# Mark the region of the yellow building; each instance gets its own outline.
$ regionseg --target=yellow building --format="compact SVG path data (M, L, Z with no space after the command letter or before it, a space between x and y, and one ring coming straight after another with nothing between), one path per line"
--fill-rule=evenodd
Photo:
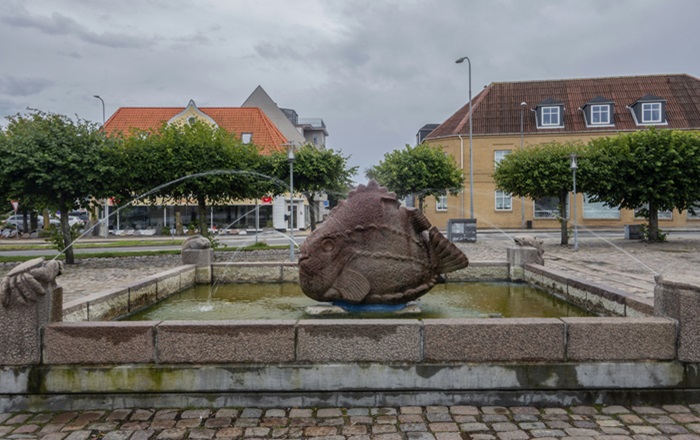
M465 190L457 196L446 196L437 201L430 199L425 211L432 224L445 229L448 219L470 218L472 210L480 228L555 228L559 225L554 214L557 208L555 200L534 200L517 198L496 190L492 175L496 163L507 154L518 149L546 142L579 140L585 143L592 138L614 136L621 133L639 130L649 126L700 132L700 79L684 74L492 83L471 100L471 143L469 102L436 128L425 139L426 143L443 147L465 172ZM600 203L590 203L584 194L578 194L576 201L577 224L588 227L615 226L644 222L631 211L607 208ZM700 215L674 211L659 213L660 227L700 226ZM472 153L472 174L470 178L470 149ZM470 180L474 181L470 192Z

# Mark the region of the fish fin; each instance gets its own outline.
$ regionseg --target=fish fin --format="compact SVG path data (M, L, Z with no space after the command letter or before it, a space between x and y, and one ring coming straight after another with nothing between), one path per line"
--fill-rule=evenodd
M428 234L431 253L434 257L439 273L443 273L450 272L467 267L469 262L467 256L459 249L439 232L437 228L433 226L429 230Z
M415 231L420 234L423 231L427 230L432 226L427 218L420 210L416 208L409 207L405 209L408 211L411 224Z
M342 299L354 303L361 303L370 291L370 284L366 277L360 273L354 270L345 268L336 280L332 287L333 288L340 292Z

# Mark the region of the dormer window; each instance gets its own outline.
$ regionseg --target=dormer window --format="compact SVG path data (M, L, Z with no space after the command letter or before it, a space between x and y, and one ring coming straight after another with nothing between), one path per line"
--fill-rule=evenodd
M564 108L563 103L556 101L551 97L540 103L535 109L538 128L563 128L563 112Z
M645 95L629 107L636 124L639 125L667 125L666 108L666 100L657 96L651 95Z
M244 132L243 134L242 132L241 139L243 144L250 144L252 140L252 133L248 132Z
M587 127L613 126L614 103L610 100L601 96L597 96L586 103L581 109L583 111L586 124Z

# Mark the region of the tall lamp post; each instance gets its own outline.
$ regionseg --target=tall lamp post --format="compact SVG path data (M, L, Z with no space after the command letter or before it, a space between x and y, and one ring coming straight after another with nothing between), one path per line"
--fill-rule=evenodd
M289 253L291 262L295 261L294 260L294 235L293 231L294 223L293 187L293 163L295 159L294 149L294 145L290 143L288 150L288 160L290 168L290 212L289 217L290 239L290 249Z
M104 237L108 239L109 230L108 232L109 210L109 203L107 198L105 198L104 205L104 214L105 226ZM106 118L105 120L105 104L103 99L98 95L93 95L93 97L100 100L102 105L102 129L104 134Z
M521 105L520 114L520 150L522 150L524 146L524 111L527 105L524 101L519 105ZM525 204L524 195L521 198L521 228L525 229Z
M571 162L570 167L572 171L573 177L573 202L572 200L573 208L574 236L574 251L578 251L578 232L577 228L576 193L576 172L578 168L577 161L577 154L571 154Z
M468 63L469 85L469 168L470 190L470 218L473 219L474 218L473 185L474 187L473 178L473 165L472 142L472 99L471 76L471 63L469 58L465 56L460 58L455 61L455 63L460 64L466 60Z

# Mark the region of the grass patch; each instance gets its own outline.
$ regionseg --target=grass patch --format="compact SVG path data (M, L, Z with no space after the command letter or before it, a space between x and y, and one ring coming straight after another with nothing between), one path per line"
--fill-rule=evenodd
M92 258L108 258L131 257L165 255L178 255L182 252L179 250L159 250L157 251L139 251L117 252L84 253L74 255L76 260ZM41 257L42 257L48 260L55 258L55 253L51 254L28 256L0 256L0 263L22 262ZM65 260L65 255L61 254L57 259L62 261Z
M247 246L239 247L230 246L217 248L215 252L223 251L234 252L239 251L244 252L248 251L265 250L287 249L290 247L287 245L277 245L271 246L264 242L259 242Z
M176 239L174 240L122 240L114 241L92 242L79 241L72 246L76 249L107 248L132 247L155 246L165 246L170 245L177 246L181 246L185 239ZM0 251L42 250L45 249L51 249L53 245L49 243L17 245L4 241L0 243Z

